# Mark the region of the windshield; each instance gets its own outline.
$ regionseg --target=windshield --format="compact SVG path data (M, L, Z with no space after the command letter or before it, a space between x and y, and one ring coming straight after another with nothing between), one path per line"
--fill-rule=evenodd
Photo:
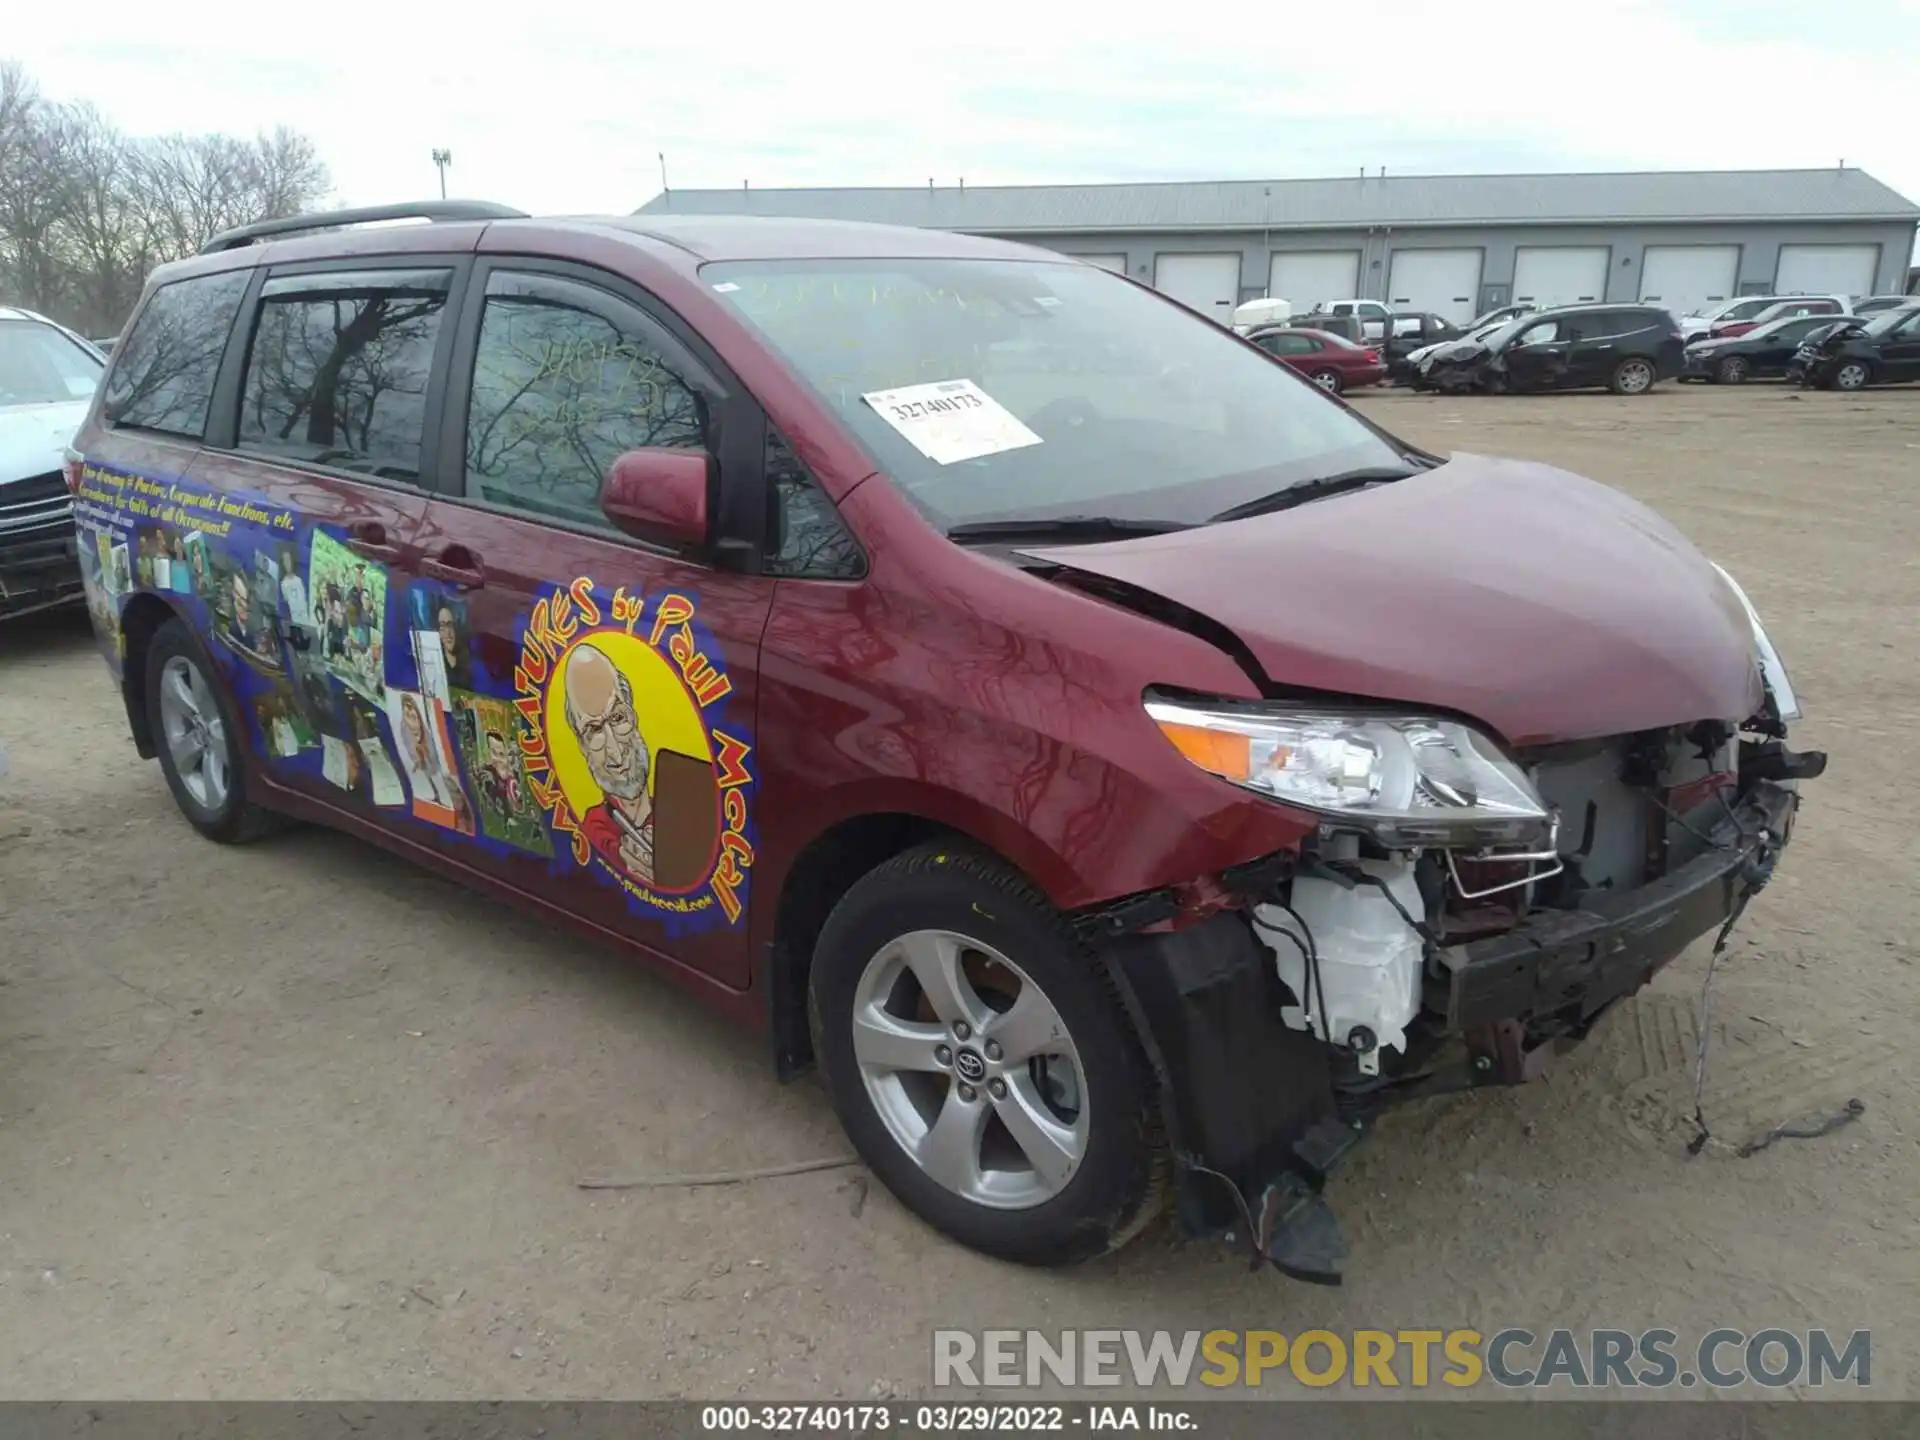
M702 278L753 325L858 439L908 496L937 524L1087 515L1192 522L1306 480L1360 467L1407 466L1398 448L1289 369L1211 321L1097 268L1039 260L843 259L728 262L703 266Z
M89 399L96 389L104 365L97 358L53 325L29 320L0 320L0 406L70 402Z
M1863 330L1866 335L1876 338L1883 337L1920 314L1920 306L1908 306L1904 308L1886 311L1876 315L1864 324Z

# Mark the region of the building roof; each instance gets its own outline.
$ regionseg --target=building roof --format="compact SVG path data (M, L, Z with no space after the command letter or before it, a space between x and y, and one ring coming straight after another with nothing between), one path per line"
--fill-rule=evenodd
M1920 206L1856 168L1811 170L1656 172L1458 176L1358 176L1349 178L1042 186L863 187L668 191L647 202L637 214L744 214L867 221L995 234L1110 231L1294 229L1355 227L1850 220L1920 221Z

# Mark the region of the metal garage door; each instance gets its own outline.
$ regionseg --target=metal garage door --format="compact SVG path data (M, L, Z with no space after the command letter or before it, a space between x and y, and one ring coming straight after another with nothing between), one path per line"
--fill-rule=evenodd
M1391 256L1388 291L1390 306L1396 310L1431 312L1463 325L1475 316L1483 253L1477 248L1445 249L1396 249Z
M1104 269L1125 275L1127 268L1127 258L1125 254L1077 254L1072 257Z
M1644 251L1639 299L1660 304L1676 317L1697 313L1708 305L1735 296L1741 247L1734 245L1716 246L1650 246Z
M1511 289L1512 300L1544 308L1605 300L1610 257L1609 247L1537 246L1516 249L1514 277Z
M1164 253L1155 257L1154 287L1187 306L1224 324L1229 323L1239 296L1241 258L1239 252L1188 254Z
M1272 254L1268 295L1285 299L1299 312L1306 312L1327 301L1357 297L1360 252L1348 250L1284 252Z
M1872 293L1881 250L1876 244L1788 244L1780 247L1774 290L1780 294L1828 294L1854 296Z

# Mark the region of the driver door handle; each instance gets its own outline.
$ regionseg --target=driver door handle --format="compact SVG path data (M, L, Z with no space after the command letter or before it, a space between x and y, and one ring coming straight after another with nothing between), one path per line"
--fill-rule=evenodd
M364 559L389 564L397 562L401 556L401 548L389 542L383 525L376 521L358 521L347 526L347 547Z

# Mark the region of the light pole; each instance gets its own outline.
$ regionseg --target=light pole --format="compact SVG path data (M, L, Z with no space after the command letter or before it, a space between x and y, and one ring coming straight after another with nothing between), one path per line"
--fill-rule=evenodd
M449 149L434 148L431 153L432 159L439 172L440 199L445 200L447 195L446 186L446 171L452 162L452 155Z

